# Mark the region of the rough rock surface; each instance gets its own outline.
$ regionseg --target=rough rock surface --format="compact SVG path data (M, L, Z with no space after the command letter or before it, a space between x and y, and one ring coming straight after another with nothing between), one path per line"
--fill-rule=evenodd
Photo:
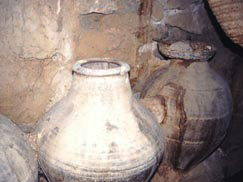
M112 57L128 61L132 68L131 76L135 78L138 74L138 71L133 71L139 63L137 59L137 53L138 47L146 43L147 39L148 29L144 30L143 27L148 27L147 16L151 12L147 10L150 5L147 1L137 0L116 1L110 0L103 1L73 0L69 1L59 0L45 0L41 1L35 0L21 0L17 1L13 0L6 1L0 0L0 65L0 112L8 116L25 130L29 132L34 124L45 111L65 94L69 88L72 77L70 67L78 59L93 57Z
M34 0L22 1L17 1L11 0L9 1L0 1L0 8L1 12L0 23L0 77L0 83L1 87L0 92L0 111L11 118L15 122L19 124L26 130L30 130L32 125L29 123L35 123L38 119L40 115L44 113L47 107L54 99L58 99L69 86L71 78L71 73L68 69L68 60L72 58L70 45L71 39L69 35L69 27L64 27L63 22L63 14L61 10L61 1L38 1Z
M79 59L94 57L112 57L127 61L131 66L131 77L133 85L137 91L141 90L143 82L154 68L154 66L148 67L148 62L156 65L160 65L160 58L155 58L153 50L154 44L151 39L157 40L165 37L169 39L183 39L187 38L200 39L205 39L204 35L210 33L211 36L206 38L208 40L215 40L216 34L213 29L207 16L201 0L196 1L160 0L135 0L117 1L105 0L105 3L100 1L76 0L67 1L61 0L39 1L35 0L19 1L10 0L8 1L0 0L0 8L2 15L0 18L0 59L1 65L0 69L1 73L0 84L2 89L0 89L0 111L8 116L15 122L25 126L31 123L35 123L51 104L55 103L58 99L64 95L70 84L71 76L70 65ZM151 51L145 50L146 47L151 47ZM222 45L218 39L219 45Z
M105 0L101 1L87 0L80 0L78 1L77 2L77 6L79 7L79 11L82 15L94 13L103 14L107 14L120 13L122 14L130 12L137 12L140 6L140 0L128 0L124 1L116 0Z

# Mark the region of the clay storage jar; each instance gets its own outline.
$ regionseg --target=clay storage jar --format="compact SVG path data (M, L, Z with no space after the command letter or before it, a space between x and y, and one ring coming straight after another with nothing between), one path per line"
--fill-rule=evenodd
M45 173L52 182L147 182L155 171L161 160L164 147L162 130L158 123L151 113L142 106L133 96L130 85L128 73L130 68L128 64L121 62L108 59L92 59L90 60L82 60L73 66L73 72L74 76L72 86L67 96L51 108L39 123L36 129L39 158L40 165Z
M22 131L6 117L0 114L0 135L1 139L0 144L0 182L37 182L38 168L37 164L37 160L35 156Z
M236 43L242 46L243 48L243 1L241 0L208 0L209 5L216 17L222 27L228 36Z
M177 77L166 82L157 83L155 79L154 83L147 92L145 97L154 97L160 99L160 106L157 106L163 108L162 116L156 118L162 118L160 122L165 134L166 149L164 159L164 164L171 166L175 169L181 169L185 170L199 163L217 148L224 138L230 121L232 110L232 100L230 91L226 82L213 70L209 66L207 60L214 54L215 50L210 46L198 42L180 41L182 42L160 43L159 46L161 53L170 58L181 59L180 64L177 60L177 64L183 70ZM158 88L160 83L160 90L159 88L155 94L154 87Z
M187 171L176 170L165 165L160 165L160 166L156 173L151 181L152 182L223 182L225 178L225 156L226 156L222 149L219 148L215 151L207 158L199 164L193 168L191 170Z

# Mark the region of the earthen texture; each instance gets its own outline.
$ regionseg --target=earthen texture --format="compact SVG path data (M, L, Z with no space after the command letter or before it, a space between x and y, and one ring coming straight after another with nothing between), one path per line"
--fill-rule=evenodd
M111 57L127 61L131 66L131 78L136 81L140 75L143 75L142 70L147 68L147 60L150 56L150 52L145 56L139 56L139 48L148 43L152 42L151 33L151 15L156 19L163 17L158 7L162 8L162 3L158 1L137 0L115 1L108 0L104 1L71 0L71 1L58 0L42 1L33 0L7 1L2 0L0 3L0 8L2 15L0 19L0 47L1 77L0 82L1 88L0 93L0 111L11 118L14 122L20 125L25 131L31 131L34 124L47 109L65 95L71 83L70 65L78 59L93 57ZM157 6L152 6L154 2Z
M11 120L4 116L0 114L0 134L1 138L0 147L0 181L9 182L37 182L38 167L37 166L37 159L28 142L22 131L14 124L13 124Z
M159 164L164 150L163 135L162 130L158 123L150 112L145 109L133 96L129 81L128 73L129 69L128 64L121 64L113 60L100 63L95 60L84 60L74 66L75 76L71 88L67 95L47 112L40 121L37 126L34 136L37 140L37 151L39 155L39 162L45 174L54 182L80 182L84 181L91 182L147 182L155 171Z
M1 43L0 56L1 67L0 92L0 111L11 118L14 122L20 124L24 129L29 130L28 126L32 126L48 108L66 94L72 78L70 74L70 65L78 59L93 57L111 57L127 61L131 66L131 73L132 85L137 91L141 91L142 86L151 71L154 71L154 66L148 67L148 60L152 64L159 65L162 58L154 58L152 49L145 49L150 45L153 47L152 39L156 40L161 38L176 39L194 38L199 39L204 34L209 32L210 36L206 38L215 41L216 35L207 16L202 1L141 0L132 1L128 0L122 2L106 0L105 3L99 2L81 0L75 1L52 0L50 1L24 0L16 1L12 0L6 1L1 0L0 7L2 15L0 19L0 39ZM226 69L228 62L223 68L218 70ZM177 17L185 17L179 21ZM216 38L216 41L221 45L220 41Z
M0 19L0 35L1 47L0 52L1 74L0 85L1 83L0 96L1 103L0 108L1 112L7 115L15 122L22 125L24 129L31 130L31 123L35 123L38 119L45 111L47 107L57 100L68 89L71 78L70 72L67 72L68 68L67 63L72 57L72 53L71 38L70 34L72 27L62 22L69 22L71 18L67 21L62 11L63 1L13 1L0 1L0 7L2 15Z
M92 0L44 0L40 1L36 0L0 0L0 112L6 115L28 132L34 129L34 123L54 104L67 93L72 79L71 70L72 63L81 58L96 57L113 57L127 61L131 66L131 79L134 90L140 93L143 87L149 88L150 82L144 83L151 74L156 78L158 74L155 70L167 68L170 63L154 51L156 46L154 40L166 39L171 40L183 40L188 39L205 41L216 46L217 52L216 56L210 61L210 65L231 84L235 85L235 80L242 80L241 74L234 74L236 67L235 54L230 50L233 45L227 45L212 25L202 0L130 0L118 1L106 0L96 3ZM240 148L236 146L236 150L230 150L230 156L228 160L229 170L228 174L231 175L238 171L243 163L240 159L242 152ZM229 142L235 145L242 140L241 135L238 129L241 128L242 118L234 114L235 122ZM235 103L241 103L241 94L233 94ZM228 23L238 31L236 24L232 25L233 21ZM240 109L235 113L243 113ZM226 13L228 18L233 18ZM242 89L238 87L240 93Z
M158 107L163 107L161 125L165 132L166 148L164 163L171 165L175 168L183 169L187 169L204 160L211 152L215 150L223 140L226 134L231 117L232 107L232 100L230 91L227 83L212 70L209 67L207 62L194 62L187 65L182 64L188 60L184 60L178 68L182 68L181 74L178 74L174 80L171 80L175 74L175 69L168 70L168 73L170 80L163 80L159 82L155 81L154 83L147 92L145 96L153 97L154 96L160 98L161 102ZM163 73L159 76L163 78ZM171 75L169 71L173 71Z

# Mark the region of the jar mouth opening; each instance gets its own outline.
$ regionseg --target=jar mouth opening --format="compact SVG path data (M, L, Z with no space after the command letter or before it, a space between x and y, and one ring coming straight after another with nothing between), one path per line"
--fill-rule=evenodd
M73 66L73 72L74 72L81 75L94 76L106 76L119 75L123 75L129 72L130 70L130 66L126 63L122 61L112 59L108 58L91 58L93 59L88 59L80 60L75 64Z

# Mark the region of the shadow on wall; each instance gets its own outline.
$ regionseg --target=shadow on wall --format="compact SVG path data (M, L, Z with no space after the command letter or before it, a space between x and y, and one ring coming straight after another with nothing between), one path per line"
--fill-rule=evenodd
M205 6L205 8L211 21L213 26L214 26L215 30L216 31L225 47L229 48L230 50L238 55L243 57L243 48L237 44L236 44L227 36L217 20L208 4L207 0L204 0Z
M242 182L243 180L243 170L241 171L230 178L225 182Z

